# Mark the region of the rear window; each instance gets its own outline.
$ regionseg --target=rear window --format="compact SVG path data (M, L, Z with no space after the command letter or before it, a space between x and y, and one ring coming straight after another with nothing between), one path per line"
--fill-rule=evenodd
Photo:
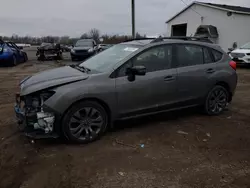
M217 62L221 60L223 56L224 55L220 52L215 50L212 50L213 58L214 56L214 61Z

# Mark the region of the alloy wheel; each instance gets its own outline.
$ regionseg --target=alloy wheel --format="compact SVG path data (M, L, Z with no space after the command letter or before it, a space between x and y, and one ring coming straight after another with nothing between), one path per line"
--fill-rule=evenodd
M93 107L85 107L81 109L77 111L76 111L70 119L69 124L69 128L71 135L80 140L86 141L95 139L100 132L101 132L102 126L103 126L105 122L104 117L102 117L102 113L97 109Z
M208 100L208 104L209 110L210 111L214 114L218 114L222 112L226 107L227 105L228 97L227 93L223 90L219 88L215 90L211 93L211 94Z

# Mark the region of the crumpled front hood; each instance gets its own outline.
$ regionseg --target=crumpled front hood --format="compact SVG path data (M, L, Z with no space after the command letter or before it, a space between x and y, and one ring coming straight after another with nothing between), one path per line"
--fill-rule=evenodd
M89 75L87 74L72 68L68 66L64 66L66 67L62 67L49 70L42 72L39 73L27 78L20 82L21 91L20 94L22 96L30 94L34 92L42 90L48 88L60 85L78 81L87 79Z

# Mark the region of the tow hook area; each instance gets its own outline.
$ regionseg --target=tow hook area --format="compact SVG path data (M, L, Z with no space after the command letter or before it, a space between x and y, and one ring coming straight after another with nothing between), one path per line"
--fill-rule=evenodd
M54 123L55 121L55 117L52 113L44 112L37 112L37 123L34 123L34 128L35 130L40 129L44 130L46 134L49 133L51 133L53 130Z

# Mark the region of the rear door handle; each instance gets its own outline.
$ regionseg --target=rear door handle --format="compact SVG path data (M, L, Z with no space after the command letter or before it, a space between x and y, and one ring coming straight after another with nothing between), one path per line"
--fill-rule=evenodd
M171 81L175 80L175 77L170 75L165 77L164 76L164 81Z
M206 70L206 73L211 74L215 72L216 71L212 68L210 68Z

